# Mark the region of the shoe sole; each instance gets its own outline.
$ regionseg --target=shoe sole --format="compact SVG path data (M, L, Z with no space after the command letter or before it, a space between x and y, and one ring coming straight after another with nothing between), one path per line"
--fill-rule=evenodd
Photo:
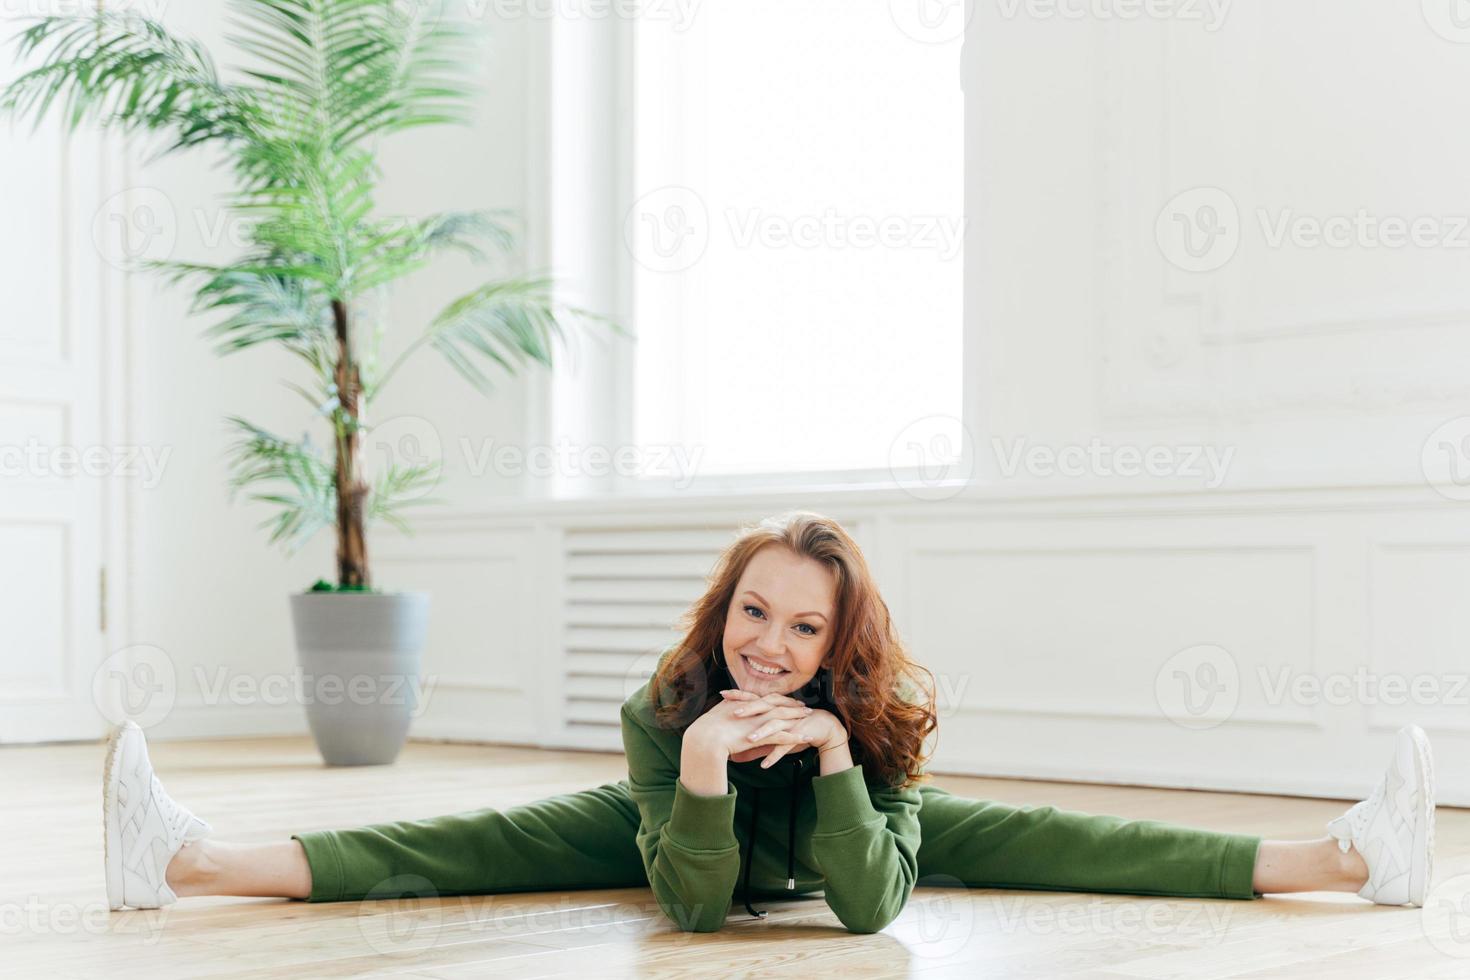
M127 729L125 725L117 725L109 737L107 754L104 769L104 791L103 812L104 834L104 857L107 895L110 908L115 911L124 908L125 899L122 857L121 829L117 819L117 790L121 775L117 765L121 740Z
M1434 848L1435 818L1433 756L1427 735L1417 725L1410 729L1415 748L1415 775L1419 781L1422 809L1416 816L1414 836L1414 858L1411 858L1409 880L1409 905L1422 907L1427 893L1432 875ZM1414 859L1420 855L1424 855L1422 866Z

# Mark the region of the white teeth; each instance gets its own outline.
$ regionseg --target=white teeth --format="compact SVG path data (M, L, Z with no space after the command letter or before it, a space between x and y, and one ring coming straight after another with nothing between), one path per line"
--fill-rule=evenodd
M746 660L747 666L760 673L768 675L778 675L786 672L782 669L768 668L756 663L747 657Z

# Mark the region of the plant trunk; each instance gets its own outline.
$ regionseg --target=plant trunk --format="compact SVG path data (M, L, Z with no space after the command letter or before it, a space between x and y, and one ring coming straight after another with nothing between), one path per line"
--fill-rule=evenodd
M359 417L360 377L350 344L348 309L342 300L333 300L332 307L338 347L335 381L339 403L337 432L338 440L334 474L337 499L338 588L361 587L371 586L368 564L364 524L364 508L368 487L360 471L361 426Z

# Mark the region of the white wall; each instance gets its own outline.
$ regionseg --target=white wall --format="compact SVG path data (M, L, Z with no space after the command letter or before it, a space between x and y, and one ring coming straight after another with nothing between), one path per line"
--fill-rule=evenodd
M1218 19L1206 3L1117 5L1177 12L1173 17L1034 16L1056 5L979 2L967 47L969 261L972 420L978 433L1060 447L1099 438L1112 445L1202 443L1235 450L1228 486L1418 483L1423 442L1442 421L1465 413L1470 382L1459 368L1470 348L1470 282L1462 273L1470 239L1463 188L1470 133L1454 123L1470 106L1465 84L1470 48L1435 33L1419 4L1232 2ZM1275 242L1282 219L1307 227L1361 211L1372 220L1427 221L1430 247L1392 247L1392 236L1339 248ZM1212 205L1229 229L1195 272L1168 260L1155 235L1162 219L1171 253L1180 258L1177 218L1197 222ZM1114 5L1070 4L1070 10L1105 11Z
M264 350L217 358L199 335L210 319L186 316L186 296L135 276L128 331L131 352L126 383L133 397L135 439L169 449L169 465L158 487L133 493L125 576L119 578L129 608L109 638L110 650L145 643L164 650L179 683L176 707L155 729L162 735L306 730L298 706L275 707L260 698L206 700L198 679L259 681L292 671L294 656L286 596L322 577L335 580L334 539L324 531L301 554L289 559L254 526L272 512L265 505L227 501L223 415L239 414L284 434L298 434L306 423L306 403L279 382L306 379L290 358ZM532 208L541 181L537 87L538 22L476 22L483 45L472 126L420 132L386 144L381 205L387 212L419 215L442 209L507 208L526 248L541 220ZM530 417L524 380L506 383L488 400L471 389L431 350L424 350L400 372L371 412L389 439L407 434L445 450L446 474L432 494L452 509L522 492L520 478L468 472L476 457L457 451L461 441L524 441ZM218 261L230 255L229 238L212 247L207 235L220 218L216 197L229 183L208 158L194 154L144 164L135 152L125 184L134 188L164 188L179 232L174 257ZM489 275L525 265L518 255L485 270L454 256L393 291L386 360L411 341L442 306ZM369 536L377 584L390 588L424 588L436 582L386 558L403 536L384 526ZM166 23L215 45L223 32L225 3L209 2L166 5ZM452 603L436 622L436 640L453 620Z
M1179 17L1062 16L1022 1L973 5L964 71L967 98L966 417L983 479L952 496L923 487L561 504L526 502L544 486L465 473L459 438L534 441L548 430L547 387L532 379L484 403L430 357L402 377L378 417L412 412L442 442L452 470L418 538L373 537L382 585L432 589L436 608L424 670L441 681L418 735L615 747L604 718L729 530L761 514L799 503L852 521L914 652L949 684L936 769L1349 795L1367 787L1388 731L1408 719L1428 726L1450 775L1470 756L1457 680L1467 666L1457 619L1469 579L1470 529L1449 464L1464 463L1468 283L1458 272L1470 233L1459 227L1465 68L1470 49L1435 32L1421 9L1326 3L1147 6ZM254 508L226 506L218 417L236 411L284 428L299 417L270 357L213 358L181 301L134 280L125 368L131 437L172 451L163 484L130 497L120 616L108 643L153 643L168 652L185 693L160 732L195 734L303 729L298 708L190 707L195 666L257 677L293 663L285 594L332 570L329 538L290 562L264 545ZM390 149L388 201L397 207L510 206L524 214L532 265L551 255L594 256L597 246L549 241L546 25L502 25L475 128ZM1284 215L1302 231L1360 211L1377 221L1426 219L1431 245L1322 247L1269 240ZM1087 465L1074 477L1035 464L1008 474L1002 460L1033 448L1081 454L1151 449L1175 470L1133 479ZM1280 680L1336 683L1361 672L1433 683L1427 704L1354 696L1341 704L1273 690ZM177 214L205 205L221 184L196 160L177 159L132 171L130 186L167 188ZM428 313L465 270L454 266L395 295L404 324ZM1192 258L1176 233L1208 219L1205 205L1224 221L1214 248ZM1190 682L1221 684L1213 718L1189 715ZM206 33L219 7L168 8L181 27ZM559 405L606 412L606 389ZM1451 775L1445 799L1470 803L1470 785ZM198 255L197 235L181 225L179 255ZM587 226L617 225L600 211Z

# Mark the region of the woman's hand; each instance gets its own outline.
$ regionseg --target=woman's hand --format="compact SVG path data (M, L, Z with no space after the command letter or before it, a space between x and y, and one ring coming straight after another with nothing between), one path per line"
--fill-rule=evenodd
M771 743L773 748L764 747L731 755L731 760L741 762L767 755L761 768L768 768L790 751L799 751L811 745L821 749L830 745L837 745L847 741L847 732L837 717L826 709L808 709L808 714L790 723L772 719L751 730L747 736L747 744L755 746ZM776 698L786 702L801 703L783 695L758 695L738 689L720 691L726 705L735 704L734 716L761 718L769 714Z
M741 762L759 758L784 741L785 728L795 724L815 713L813 709L790 697L774 693L760 697L748 695L753 701L736 701L728 698L716 704L692 723L685 733L685 742L723 753L730 761ZM759 731L765 732L758 740L747 737ZM792 739L790 745L805 744L804 740Z

